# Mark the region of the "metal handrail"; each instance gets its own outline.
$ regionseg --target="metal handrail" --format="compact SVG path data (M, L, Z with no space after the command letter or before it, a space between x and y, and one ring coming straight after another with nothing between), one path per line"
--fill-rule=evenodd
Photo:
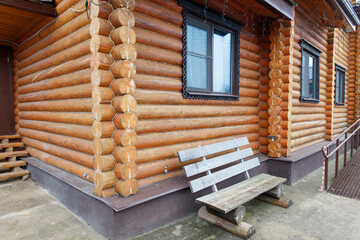
M343 145L344 147L344 167L346 166L347 154L347 144L350 139L351 141L351 150L350 157L351 159L353 155L354 141L354 137L356 134L356 149L358 149L359 143L360 119L359 119L349 127L328 144L322 148L322 152L324 157L324 165L325 169L324 170L324 188L327 189L328 185L328 164L329 158L335 154L336 154L335 171L335 178L337 177L338 173L339 151ZM336 146L334 150L330 153L329 152L329 147L333 145L336 144ZM343 135L345 139L340 143L340 138L343 137ZM351 133L348 137L348 134L351 129Z

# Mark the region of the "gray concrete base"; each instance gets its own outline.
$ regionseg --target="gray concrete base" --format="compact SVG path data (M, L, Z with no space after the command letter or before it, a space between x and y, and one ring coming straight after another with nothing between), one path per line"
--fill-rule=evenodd
M158 227L190 214L197 210L199 206L195 204L195 198L209 192L209 190L205 190L197 194L191 194L187 185L187 181L183 176L151 185L140 189L139 193L133 196L126 198L118 196L103 199L92 194L93 185L86 181L54 167L35 158L25 158L24 160L28 162L28 169L31 174L31 178L40 185L47 190L74 213L82 218L97 231L109 239L123 239ZM273 160L263 156L259 156L261 162L260 166L250 171L251 177L260 173L269 173L276 176L284 177L288 179L288 184L293 184L309 173L320 167L323 159L322 154L319 149L326 144L322 143L304 151L294 154L292 158L284 158ZM234 183L244 179L244 175L240 175L218 185L220 189Z

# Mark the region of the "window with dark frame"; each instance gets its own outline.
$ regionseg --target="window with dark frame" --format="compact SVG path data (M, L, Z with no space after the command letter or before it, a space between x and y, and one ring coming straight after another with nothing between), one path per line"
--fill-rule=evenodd
M335 104L338 105L344 105L345 103L345 69L337 65L335 65L336 74L335 85Z
M205 16L203 8L187 0L180 0L179 3L184 7L183 14L184 19L183 28L183 94L184 98L212 99L221 100L239 100L239 50L241 25L229 19L224 20L221 15L208 11Z
M320 65L320 57L321 51L317 48L306 41L302 39L300 43L301 47L302 56L301 69L301 92L300 101L305 102L312 102L316 103L319 102L319 85L320 79L319 81Z

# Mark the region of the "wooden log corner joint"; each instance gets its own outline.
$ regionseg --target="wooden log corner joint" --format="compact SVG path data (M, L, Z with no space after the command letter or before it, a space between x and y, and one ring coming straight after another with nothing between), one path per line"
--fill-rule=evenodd
M196 203L206 205L201 207L198 213L199 217L228 231L244 239L250 238L255 232L255 227L243 221L246 214L246 210L243 204L255 198L272 204L287 208L292 205L292 201L283 197L283 184L287 179L264 174L260 174L250 178L248 171L260 165L258 158L254 158L245 161L242 159L253 156L253 152L250 147L244 148L249 145L249 140L245 137L198 147L177 152L181 163L196 159L201 159L201 161L188 165L184 166L185 176L194 178L189 183L192 193L197 192L210 186L213 192L207 195L197 198ZM220 190L218 190L216 184L237 175L244 173L246 180L240 182ZM231 150L236 150L232 152L220 155L217 154L225 151L228 152ZM218 156L208 159L206 157L215 154ZM193 176L201 174L198 178Z

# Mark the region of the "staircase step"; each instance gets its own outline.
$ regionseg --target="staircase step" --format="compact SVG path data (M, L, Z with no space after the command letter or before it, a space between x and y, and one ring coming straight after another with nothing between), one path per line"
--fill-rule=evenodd
M18 171L2 173L0 175L0 182L9 180L10 179L23 176L27 175L30 173L26 170L20 170Z
M10 168L17 167L26 166L26 162L20 160L18 161L13 161L0 163L0 170L5 170Z
M22 147L25 145L21 142L14 142L12 143L3 143L1 144L0 142L0 149L11 147Z
M0 135L0 140L3 139L18 139L22 136L18 135Z
M12 152L4 152L0 153L0 160L3 159L5 159L9 157L19 156L23 156L28 155L27 151L14 151Z

